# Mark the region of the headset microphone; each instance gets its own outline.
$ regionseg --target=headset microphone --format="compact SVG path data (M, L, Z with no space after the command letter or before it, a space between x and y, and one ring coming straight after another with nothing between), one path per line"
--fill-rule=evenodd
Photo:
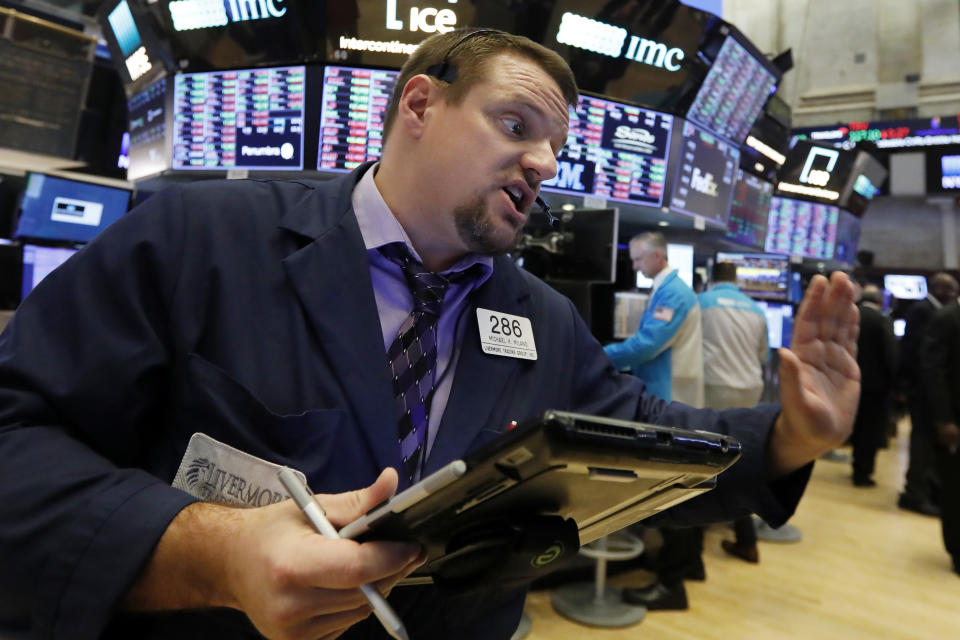
M558 228L560 220L556 215L552 213L548 204L541 196L537 196L535 202L541 209L543 213L547 216L549 224L553 228Z

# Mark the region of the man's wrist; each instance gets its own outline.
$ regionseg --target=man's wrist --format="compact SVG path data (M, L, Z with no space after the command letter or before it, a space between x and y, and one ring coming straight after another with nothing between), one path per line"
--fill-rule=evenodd
M791 424L781 412L778 416L770 433L767 444L767 467L769 479L777 479L801 468L819 456L820 449L796 432Z
M150 611L218 607L237 607L237 602L230 588L229 568L231 564L227 556L232 548L231 540L241 526L242 515L241 510L208 503L194 503L183 509L170 523L122 604L128 610Z

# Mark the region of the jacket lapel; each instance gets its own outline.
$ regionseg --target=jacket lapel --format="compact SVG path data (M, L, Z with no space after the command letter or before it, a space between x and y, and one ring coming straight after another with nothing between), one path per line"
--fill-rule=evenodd
M379 468L390 466L400 469L402 461L396 438L391 389L378 314L362 237L349 199L361 170L346 178L318 184L316 196L281 220L281 226L314 240L283 260L284 267L319 342L336 374L342 392L366 440Z
M537 319L529 317L529 288L516 268L507 258L499 257L494 260L494 273L474 295L466 311L464 332L450 396L435 440L425 466L426 473L434 471L453 459L461 458L482 429L487 428L503 429L505 425L489 425L492 409L505 402L504 395L510 379L525 366L532 366L533 362L483 353L480 343L476 309L481 308L527 317L532 321L535 340L538 330Z

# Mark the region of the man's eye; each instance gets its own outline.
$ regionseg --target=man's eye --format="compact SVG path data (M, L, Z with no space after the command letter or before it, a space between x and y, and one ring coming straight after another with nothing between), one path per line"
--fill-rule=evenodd
M503 122L506 127L510 132L512 134L519 137L523 136L524 132L524 127L523 122L519 120L514 118L504 118Z

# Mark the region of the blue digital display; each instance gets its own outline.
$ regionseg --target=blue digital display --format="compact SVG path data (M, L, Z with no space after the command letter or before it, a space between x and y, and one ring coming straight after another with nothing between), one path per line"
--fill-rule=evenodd
M30 244L23 245L22 272L22 280L21 299L26 297L46 276L77 252L77 249L39 246Z
M19 237L83 243L88 242L127 211L130 197L130 190L39 174L30 173L21 204L21 212L15 235Z
M142 45L142 40L129 6L126 0L123 0L109 13L108 20L124 57L128 57Z
M767 320L768 345L771 349L790 348L793 326L793 306L788 303L780 303L764 301L756 301L764 312Z
M960 155L945 155L940 158L941 164L941 187L944 189L956 189L960 188Z

